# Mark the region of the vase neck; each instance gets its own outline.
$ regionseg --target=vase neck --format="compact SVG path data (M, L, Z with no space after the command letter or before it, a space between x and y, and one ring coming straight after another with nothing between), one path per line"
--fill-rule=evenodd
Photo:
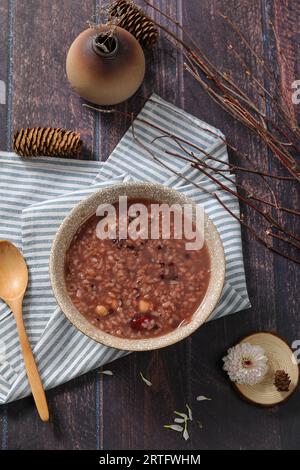
M92 43L92 47L95 53L100 56L104 58L112 58L116 56L119 50L119 41L117 36L113 34L107 33L101 33L94 37Z

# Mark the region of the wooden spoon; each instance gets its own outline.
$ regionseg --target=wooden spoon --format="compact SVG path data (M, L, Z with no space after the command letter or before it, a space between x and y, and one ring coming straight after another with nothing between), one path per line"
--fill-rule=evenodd
M26 333L23 320L22 305L24 296L28 283L28 270L24 258L18 249L11 243L7 241L0 241L0 297L11 309L15 317L27 375L38 412L42 421L49 421L49 413L45 394L40 377Z

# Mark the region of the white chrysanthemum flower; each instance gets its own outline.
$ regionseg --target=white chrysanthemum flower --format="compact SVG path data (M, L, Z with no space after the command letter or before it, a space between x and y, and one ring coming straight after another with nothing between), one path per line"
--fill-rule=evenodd
M259 346L253 345L249 343L243 343L229 349L227 356L223 358L224 364L223 368L228 374L231 380L232 381L239 384L250 385L254 385L260 383L263 379L268 371L268 360L263 349Z

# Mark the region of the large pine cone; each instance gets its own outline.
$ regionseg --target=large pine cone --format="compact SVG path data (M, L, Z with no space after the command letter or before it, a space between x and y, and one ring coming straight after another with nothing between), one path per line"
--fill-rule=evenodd
M82 143L80 139L80 134L76 132L58 128L41 128L27 128L16 131L13 137L13 150L19 155L24 157L43 156L77 157L80 151Z
M157 42L158 36L158 31L151 19L144 14L144 12L131 1L127 0L116 0L111 6L109 10L110 17L117 20L117 25L122 28L128 31L138 40L142 47L152 47Z

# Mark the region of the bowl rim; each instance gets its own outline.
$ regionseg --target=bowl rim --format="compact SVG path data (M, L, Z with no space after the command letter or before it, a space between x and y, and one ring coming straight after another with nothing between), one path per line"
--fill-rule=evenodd
M164 198L171 199L170 203L188 204L197 205L192 199L172 188L156 183L134 182L124 182L111 185L103 189L96 189L91 195L80 202L72 209L63 221L56 234L52 244L49 263L49 272L53 293L63 313L76 328L91 339L105 346L119 350L130 351L144 351L160 349L174 344L188 337L200 327L211 315L219 301L224 287L226 266L224 248L218 230L204 211L205 231L205 242L208 248L211 264L211 275L207 291L203 300L188 323L162 336L139 339L122 338L106 333L88 321L77 309L72 302L66 290L64 275L65 254L75 234L81 225L93 215L98 205L104 202L116 202L119 196L124 195L134 198L127 193L142 191L144 196L136 196L137 199L156 201L161 203L166 202Z

